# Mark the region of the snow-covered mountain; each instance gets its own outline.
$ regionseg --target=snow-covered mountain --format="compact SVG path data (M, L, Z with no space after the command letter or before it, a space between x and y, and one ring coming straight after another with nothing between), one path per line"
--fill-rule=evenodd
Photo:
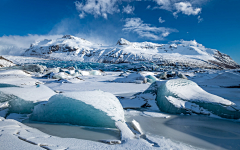
M201 44L200 44L195 41L176 41L171 44L160 44L148 42L136 43L138 42L130 42L122 38L118 40L117 44L114 46L104 46L97 44L92 43L84 39L76 37L70 35L66 35L61 38L55 40L47 39L31 44L30 48L25 51L24 55L29 56L46 57L63 60L76 60L86 62L113 63L119 63L142 62L153 62L162 65L193 67L194 68L198 67L205 68L228 68L232 69L240 67L231 57L218 51L218 50L206 48Z

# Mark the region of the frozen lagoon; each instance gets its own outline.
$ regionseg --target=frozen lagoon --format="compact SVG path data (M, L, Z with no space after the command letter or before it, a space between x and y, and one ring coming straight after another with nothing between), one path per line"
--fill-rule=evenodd
M240 123L223 119L214 118L205 116L195 115L192 116L188 115L172 115L168 118L160 117L155 117L143 116L141 111L131 110L127 110L125 117L128 124L130 125L133 119L137 121L140 125L145 135L150 136L161 138L163 137L168 138L178 143L185 143L197 147L205 149L214 149L223 150L227 149L231 150L239 149L240 145ZM22 123L30 127L35 128L47 134L63 138L73 138L89 140L93 141L106 140L120 140L120 133L118 129L91 128L64 124L58 124L46 123L26 120ZM159 114L156 111L155 114ZM162 114L165 115L170 115L168 114Z
M205 116L195 115L192 116L188 115L171 115L171 117L166 119L157 117L149 117L138 115L127 115L125 119L129 122L133 120L133 119L139 122L143 131L144 131L146 135L157 136L162 136L174 140L192 145L198 147L206 149L239 149L240 145L240 123L223 119L214 118Z
M150 140L154 137L156 137L157 141L160 146L160 150L166 148L165 145L169 148L174 144L168 141L174 140L176 150L177 149L187 149L180 146L185 143L194 146L207 149L239 149L239 122L235 122L231 120L212 118L205 116L186 116L165 114L172 117L168 118L150 117L140 115L141 111L146 110L139 108L137 112L131 111L130 112L126 111L126 121L130 123L133 119L139 122L144 132ZM106 72L100 76L92 76L88 75L79 77L82 79L75 83L70 79L60 81L52 79L41 78L33 73L32 78L22 78L25 80L20 83L35 85L36 80L43 82L47 86L51 89L62 93L73 91L77 92L80 91L90 91L99 89L116 95L120 97L131 97L131 94L142 92L148 88L150 84L120 83L111 82L120 77L120 72ZM58 145L63 145L67 148L68 147L70 138L77 139L75 138L92 140L87 142L96 141L100 139L119 139L119 136L111 131L98 129L94 130L90 128L84 128L77 126L70 126L55 124L51 124L51 128L48 124L40 124L36 123L30 123L27 125L33 124L37 125L33 128L37 128L45 133L59 137L65 137L63 138L57 138L57 141L63 141L66 143ZM217 71L211 70L204 73L195 74L192 78L190 72L185 72L190 76L189 79L194 81L200 85L206 91L230 100L239 105L239 97L240 99L239 89L230 89L218 87L214 85L209 84L207 79L211 80L212 78L225 71ZM29 141L37 141L39 144L37 134L33 133L32 134L33 139ZM16 83L10 75L7 83ZM93 142L95 146L100 144L107 145L98 142ZM7 77L3 76L2 81L6 82ZM124 148L140 148L133 146L131 147L127 146ZM62 132L62 130L69 132L69 134ZM53 141L47 143L55 145ZM78 135L78 133L83 133L85 134ZM162 139L166 138L165 143ZM6 119L6 122L12 120ZM79 139L77 142L81 143ZM146 73L152 73L151 71ZM122 144L118 145L121 147ZM48 129L53 129L49 131Z
M77 126L66 124L60 124L48 123L33 121L26 119L28 120L24 120L22 123L30 127L35 128L45 133L50 135L59 137L64 138L73 138L89 140L95 141L104 140L120 140L120 132L118 129L108 128L107 129L105 128L89 127Z

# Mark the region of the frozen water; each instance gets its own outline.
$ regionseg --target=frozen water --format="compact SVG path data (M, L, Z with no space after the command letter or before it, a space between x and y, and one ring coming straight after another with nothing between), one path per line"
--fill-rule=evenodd
M51 96L55 94L56 93L44 85L38 85L36 86L31 86L23 88L19 87L12 87L4 88L0 88L0 103L4 102L8 102L9 106L9 113L21 113L25 114L33 112L32 111L32 110L36 104L35 103L42 101L47 101Z
M240 132L239 128L240 126L239 122L230 121L228 120L215 118L199 115L169 115L172 117L168 118L154 116L150 117L142 115L141 111L137 111L133 112L125 112L125 116L127 123L131 123L133 119L137 121L141 126L142 131L147 135L157 137L155 136L160 136L181 142L187 143L201 148L208 149L216 149L220 150L233 149L231 150L239 149L240 143ZM172 148L167 148L170 149Z
M167 72L162 72L164 73L160 74L159 78L162 79L166 79L164 80L168 79L167 74Z
M92 75L101 75L101 72L97 70L93 70L89 72L91 76Z
M8 102L9 108L8 112L11 113L31 113L33 108L34 108L34 103L31 101L27 101L20 98L16 96L11 94L7 94L1 91L0 92L0 102Z
M11 87L18 87L18 86L10 84L0 83L0 88Z
M11 96L16 97L18 97L23 100L28 101L38 102L43 101L47 101L52 95L56 94L55 92L46 86L41 84L33 86L20 87L16 87L0 88L0 93L1 91L0 97L2 97L0 101L7 101L11 100Z
M203 112L203 114L208 114L207 110L208 111L223 118L238 119L240 118L240 113L236 106L233 102L230 101L215 95L208 93L201 88L195 83L191 81L183 79L173 79L175 80L170 80L159 86L158 88L156 101L158 106L161 111L178 114L183 113L188 113L193 112L197 113L199 112Z
M133 73L127 76L122 78L118 78L115 80L114 81L114 82L127 83L135 83L141 81L144 83L148 82L147 81L147 80L144 75L143 75L140 73L134 72L136 73Z
M147 75L146 78L147 78L147 82L152 83L156 81L158 81L158 80L155 76L151 75Z
M22 69L25 70L33 72L44 72L44 71L47 67L42 65L36 64L24 64L26 65L22 66Z
M104 127L108 127L115 128L115 121L121 120L124 121L124 114L123 109L120 103L117 98L113 95L109 93L100 91L88 91L86 92L74 92L59 94L55 95L49 99L48 103L35 106L33 113L30 117L31 120L37 121L57 123L67 123L84 126Z
M205 83L206 81L208 85L212 85L224 87L235 86L239 86L240 84L240 75L235 73L229 72L225 72L221 74L220 74L215 77L211 79L206 80Z
M21 122L30 127L31 127L35 128L47 134L63 138L73 138L89 140L95 141L104 140L120 140L120 131L116 129L96 128L97 127L91 128L72 125L62 124L45 123L27 120L23 120L25 121Z
M61 72L57 73L51 73L50 76L51 78L56 79L68 79L68 74L64 72Z
M180 73L178 73L178 77L184 79L188 79L184 74Z

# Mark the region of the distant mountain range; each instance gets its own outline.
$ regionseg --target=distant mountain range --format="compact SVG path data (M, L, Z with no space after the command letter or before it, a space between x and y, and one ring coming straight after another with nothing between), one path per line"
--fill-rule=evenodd
M201 44L200 44L195 41L181 41L175 42L171 44L160 44L148 42L136 43L138 42L130 42L122 38L118 40L116 46L103 46L99 44L95 44L88 41L87 40L69 35L66 35L61 38L55 39L57 40L47 39L31 44L30 48L25 51L24 56L30 56L45 57L54 59L67 60L76 60L86 62L113 63L129 63L140 62L155 63L159 65L174 66L180 66L196 68L206 68L225 69L223 68L231 69L240 68L240 66L229 56L218 51L218 50L206 48Z

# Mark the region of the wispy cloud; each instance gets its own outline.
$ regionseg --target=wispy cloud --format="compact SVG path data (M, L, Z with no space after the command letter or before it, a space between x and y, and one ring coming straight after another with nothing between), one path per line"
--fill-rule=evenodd
M133 12L135 9L135 7L128 5L125 7L123 5L123 13L132 14L133 14Z
M204 19L200 17L202 16L198 16L198 23L201 23L203 20Z
M143 37L148 39L159 40L163 40L165 36L166 38L170 33L175 32L179 32L175 29L174 29L163 27L157 27L150 25L152 24L147 24L142 21L141 18L128 18L125 20L125 24L123 30L124 31L137 33L140 37Z
M160 17L159 17L158 21L159 19L159 23L164 23L166 21L164 20Z

